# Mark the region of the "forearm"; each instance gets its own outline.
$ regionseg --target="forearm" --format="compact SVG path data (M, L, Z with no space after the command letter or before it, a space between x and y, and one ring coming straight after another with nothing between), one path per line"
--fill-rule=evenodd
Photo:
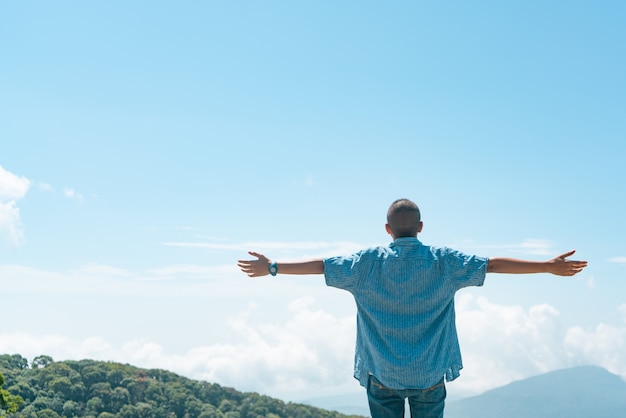
M488 262L487 273L527 274L538 273L549 273L561 276L572 276L582 271L587 265L587 261L579 261L567 259L576 252L572 250L546 261L535 261L507 258L491 258Z
M276 265L278 269L278 274L292 274L296 275L319 274L324 274L324 264L322 259L317 259L301 262L277 262Z
M277 270L270 273L274 274L291 274L295 275L324 274L324 263L322 259L311 259L306 261L296 262L275 262ZM250 260L239 260L237 264L240 269L250 277L259 277L269 275L272 261L262 254L251 251L248 253L257 259Z
M499 258L490 258L488 263L487 272L492 273L521 274L546 273L550 272L550 261L533 261L509 258Z

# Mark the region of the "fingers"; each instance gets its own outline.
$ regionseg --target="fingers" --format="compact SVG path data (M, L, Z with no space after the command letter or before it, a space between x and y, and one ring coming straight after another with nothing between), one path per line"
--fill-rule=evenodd
M587 262L585 261L573 261L565 260L566 270L564 271L564 275L569 276L573 276L583 271L583 269L587 266Z
M237 265L241 270L245 272L250 270L251 266L250 262L249 261L241 260L239 261L238 261Z
M268 263L268 259L263 254L252 251L248 251L248 254L257 259L250 260L238 260L237 265L239 269L250 277L258 277L263 276L269 274L266 265Z
M581 272L585 268L587 267L587 261L577 260L569 260L568 257L572 256L575 252L575 250L571 250L560 255L551 260L554 264L554 268L551 273L561 276L573 276Z
M237 264L241 271L252 277L252 276L256 274L257 269L255 267L256 260L239 260Z
M568 258L574 254L575 254L576 250L572 250L558 256L557 258L563 260L568 263L581 267L585 267L587 265L587 261L571 260L565 260Z
M569 260L568 258L575 254L575 250L571 250L556 257L554 261L562 266L560 274L566 276L572 276L576 274L581 272L587 265L587 261L577 260Z
M558 256L558 258L565 259L573 255L576 251L577 250L572 250Z
M262 260L267 260L267 258L261 254L253 251L248 251L248 254L258 259L256 260L238 260L237 265L242 269L247 268L249 269L253 264L258 262Z
M255 277L262 276L255 268L251 267L245 267L240 265L240 268L242 272L246 274L250 277Z

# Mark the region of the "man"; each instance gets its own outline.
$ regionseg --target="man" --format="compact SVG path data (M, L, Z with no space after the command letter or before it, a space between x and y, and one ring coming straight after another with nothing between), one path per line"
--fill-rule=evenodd
M546 261L534 261L506 258L488 258L465 254L445 247L440 248L423 245L416 237L423 227L418 206L408 199L399 199L392 203L387 214L386 229L393 239L392 244L362 250L352 255L287 263L271 261L261 253L249 252L255 259L238 261L238 267L251 277L281 274L324 274L327 285L350 291L355 300L357 308L357 333L354 376L366 388L372 418L395 418L404 416L404 401L408 398L412 417L433 418L443 417L444 402L446 395L444 380L451 381L459 376L462 364L455 322L454 297L456 291L467 286L482 286L487 272L516 274L547 273L563 276L573 276L585 268L588 262L568 260L574 250Z

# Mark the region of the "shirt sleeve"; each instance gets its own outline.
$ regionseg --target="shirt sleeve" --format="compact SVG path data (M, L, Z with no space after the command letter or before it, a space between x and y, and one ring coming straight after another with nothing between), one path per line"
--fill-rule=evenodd
M329 257L323 260L324 264L324 273L326 284L329 286L351 291L357 287L361 271L363 267L361 263L359 263L362 254L361 252L348 256Z
M445 268L446 276L450 278L456 286L457 290L469 286L483 286L486 275L488 262L488 258L474 255L468 255L451 249L446 259Z

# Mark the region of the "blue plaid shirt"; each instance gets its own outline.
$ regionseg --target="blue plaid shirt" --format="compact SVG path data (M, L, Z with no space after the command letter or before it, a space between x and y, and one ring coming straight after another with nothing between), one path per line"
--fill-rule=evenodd
M365 387L370 373L386 386L395 389L418 389L429 388L445 376L448 382L458 377L462 368L462 362L455 322L454 297L457 290L467 286L481 286L485 278L488 262L487 258L464 254L448 248L438 248L423 245L417 238L398 238L388 246L366 249L347 257L335 257L324 259L326 285L349 291L355 298L357 309L357 331L354 376Z

